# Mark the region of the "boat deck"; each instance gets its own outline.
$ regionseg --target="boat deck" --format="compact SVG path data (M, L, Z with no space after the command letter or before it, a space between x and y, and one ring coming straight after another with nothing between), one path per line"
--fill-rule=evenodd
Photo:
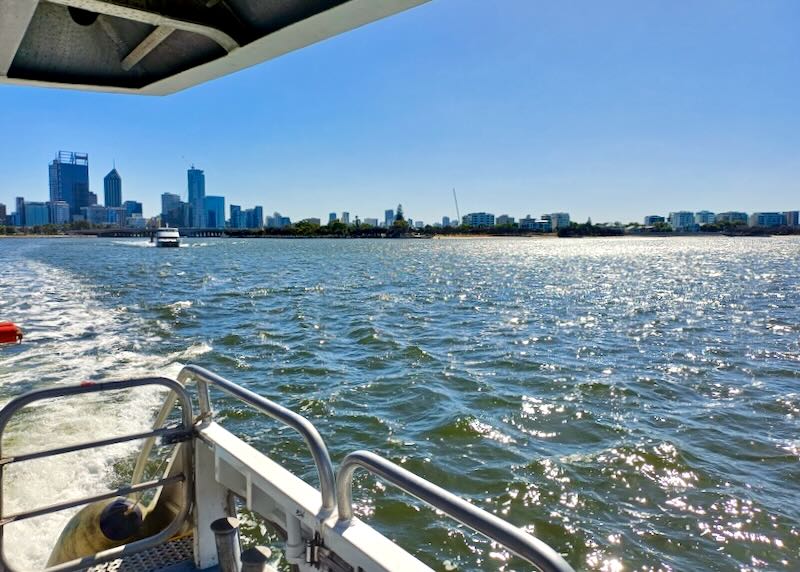
M139 553L88 568L86 572L199 572L193 562L193 536L186 536L160 545ZM218 567L208 568L202 572L217 572Z

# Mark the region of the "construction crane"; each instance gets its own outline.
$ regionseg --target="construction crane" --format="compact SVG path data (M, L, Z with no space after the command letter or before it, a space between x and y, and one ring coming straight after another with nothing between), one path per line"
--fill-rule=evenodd
M457 213L457 223L461 225L461 219L460 212L458 204L456 192L455 188L453 188L453 194L455 205L455 206Z

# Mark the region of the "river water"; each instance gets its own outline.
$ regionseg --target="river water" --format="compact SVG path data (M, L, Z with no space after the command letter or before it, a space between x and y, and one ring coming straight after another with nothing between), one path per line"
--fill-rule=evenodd
M326 440L336 464L353 449L371 449L531 531L564 554L579 570L799 570L800 554L800 241L796 238L679 238L418 240L282 240L188 239L184 249L155 249L140 239L21 239L0 241L0 319L18 321L28 334L23 345L0 349L0 401L43 385L149 374L175 375L183 363L198 363L310 417ZM361 474L357 475L357 514L435 568L506 570L522 568L503 551L384 484ZM144 429L159 397L142 391L122 398L100 398L34 408L12 425L3 446L10 448ZM121 463L134 449L121 447L10 467L4 486L6 511L100 491L119 478ZM313 483L315 471L299 439L234 402L222 401L222 424ZM8 526L5 552L24 569L41 566L68 513Z

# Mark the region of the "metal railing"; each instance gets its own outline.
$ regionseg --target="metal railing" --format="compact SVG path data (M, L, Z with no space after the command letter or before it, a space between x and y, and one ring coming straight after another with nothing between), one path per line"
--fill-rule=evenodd
M313 457L319 477L323 510L330 515L336 508L335 480L333 467L328 450L320 434L310 421L294 412L199 366L186 365L178 375L178 381L184 383L192 379L196 382L201 416L207 416L212 414L209 386L213 386L235 397L268 416L283 423L298 432L303 438Z
M347 524L353 519L352 498L352 482L355 469L362 468L391 483L399 488L474 530L501 544L515 554L531 563L543 572L575 572L564 558L544 542L538 539L494 515L475 506L442 488L391 462L373 453L366 451L357 451L348 455L341 464L336 483L336 488L340 523Z
M98 383L85 382L76 386L57 387L33 391L12 400L0 411L0 570L9 572L14 569L6 562L3 546L4 526L15 522L115 497L122 496L179 482L183 483L184 501L172 522L163 530L155 535L85 557L47 568L48 572L60 572L85 569L90 566L112 560L162 544L177 533L183 525L192 505L193 491L191 475L180 474L124 487L101 494L10 514L3 514L3 473L6 466L20 462L142 439L153 440L157 437L172 438L190 438L193 433L193 415L190 397L182 385L171 379L159 377L144 378ZM2 437L8 423L17 411L35 402L55 398L127 389L154 385L159 385L171 390L169 399L173 406L176 399L181 403L181 423L179 427L158 428L151 431L72 445L37 452L5 457L2 451ZM190 470L193 461L191 447L183 447L183 467Z

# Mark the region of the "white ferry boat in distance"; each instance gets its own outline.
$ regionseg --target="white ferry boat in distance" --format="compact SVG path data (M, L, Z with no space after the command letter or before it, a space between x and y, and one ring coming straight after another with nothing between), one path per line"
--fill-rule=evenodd
M324 439L307 419L253 392L200 367L190 364L174 379L155 377L88 382L38 389L13 399L0 412L0 571L14 571L8 557L15 547L3 543L5 527L20 521L82 506L63 530L46 566L48 571L94 570L206 571L241 572L272 570L267 549L259 547L240 552L236 499L265 522L282 538L285 560L299 572L402 572L431 571L429 567L353 514L352 483L355 470L366 470L476 531L545 572L572 572L567 560L539 539L374 453L354 450L334 469ZM427 0L221 0L182 2L170 0L0 0L0 83L149 95L170 94L281 55L420 4ZM96 393L121 391L159 385L167 395L150 431L120 436L118 432L89 436L85 442L11 455L2 450L2 435L9 422L27 406L46 407L51 400L67 397L91 399ZM102 494L12 512L3 476L9 465L133 441L143 443L129 482ZM226 393L266 416L295 430L303 437L318 475L319 491L227 430L216 420L209 388ZM161 460L151 458L156 441L173 452Z
M180 247L180 237L179 230L175 228L165 227L161 227L156 230L155 237L155 247Z

